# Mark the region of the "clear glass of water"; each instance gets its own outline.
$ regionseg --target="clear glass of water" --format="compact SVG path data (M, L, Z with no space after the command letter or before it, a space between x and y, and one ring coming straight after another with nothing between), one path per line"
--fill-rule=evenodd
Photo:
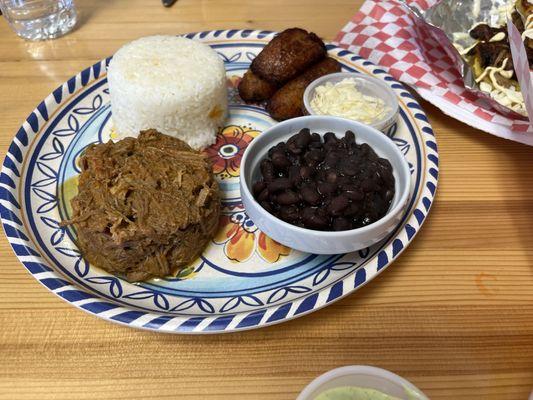
M73 0L0 0L0 8L4 16L14 31L22 38L30 40L42 40L49 39L61 36L67 33L75 26L77 19L77 14Z

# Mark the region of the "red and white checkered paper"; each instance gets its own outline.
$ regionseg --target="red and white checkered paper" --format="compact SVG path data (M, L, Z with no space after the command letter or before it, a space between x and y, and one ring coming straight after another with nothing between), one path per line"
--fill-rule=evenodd
M533 146L533 128L527 120L517 119L501 114L493 108L482 98L465 88L462 77L442 46L416 23L410 13L396 1L381 1L367 0L358 12L336 37L335 43L375 63L384 67L397 79L411 86L425 99L439 108L448 115L474 127L501 137L527 144ZM439 0L405 0L409 5L424 10L435 4Z

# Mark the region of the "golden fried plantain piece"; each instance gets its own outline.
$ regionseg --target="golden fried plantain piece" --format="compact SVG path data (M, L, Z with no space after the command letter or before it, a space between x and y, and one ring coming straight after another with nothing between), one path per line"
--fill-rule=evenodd
M335 59L328 57L308 69L301 75L287 83L272 96L267 105L267 110L273 119L280 120L284 120L297 117L303 115L304 108L303 99L303 95L306 88L310 83L321 76L341 71L341 66Z
M260 102L269 99L275 93L278 88L278 86L263 79L254 74L250 69L244 75L238 86L239 96L246 102Z
M281 85L300 74L306 69L326 56L327 51L325 45L321 39L316 35L299 28L293 28L283 31L271 40L252 62L251 69L258 76L270 82Z

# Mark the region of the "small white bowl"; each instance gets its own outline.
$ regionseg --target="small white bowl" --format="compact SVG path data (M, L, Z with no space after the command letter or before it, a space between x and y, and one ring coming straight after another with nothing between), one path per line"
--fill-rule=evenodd
M329 371L313 380L309 385L305 387L296 400L313 400L320 394L327 390L339 387L348 386L355 386L373 389L403 400L429 400L421 391L408 381L401 377L389 371L380 368L369 366L346 366Z
M401 220L410 190L411 177L407 161L392 140L382 133L371 127L352 120L328 116L306 116L287 120L275 125L255 138L245 151L240 167L241 171L240 188L244 206L248 215L259 229L276 241L297 250L317 254L332 254L347 253L365 248L380 241L392 233ZM267 155L269 148L282 141L286 141L305 127L321 135L327 132L334 132L339 136L350 130L355 133L357 143L368 143L380 157L388 159L392 166L395 180L395 194L388 212L383 218L371 224L357 229L342 231L319 231L298 227L281 220L266 211L253 197L251 187L260 177L260 163Z
M347 78L354 79L356 88L363 94L382 99L389 108L389 112L381 118L373 122L369 125L380 131L385 131L395 123L398 117L399 111L399 104L395 92L384 82L379 79L360 73L340 72L326 75L317 79L307 86L303 96L304 105L309 115L323 115L315 112L310 104L314 96L316 87L323 85L328 82L335 84Z

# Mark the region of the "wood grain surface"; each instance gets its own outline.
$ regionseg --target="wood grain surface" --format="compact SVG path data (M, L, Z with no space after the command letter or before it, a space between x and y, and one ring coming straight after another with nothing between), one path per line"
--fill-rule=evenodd
M322 310L284 324L247 332L212 336L178 336L139 331L106 322L78 310L52 295L27 273L12 252L3 235L0 241L0 399L293 399L311 379L330 369L349 364L369 364L392 370L413 382L432 399L527 399L533 385L533 149L485 134L443 115L437 108L422 102L438 137L441 172L437 200L419 236L398 261L379 277L354 294ZM360 7L362 0L180 0L170 9L163 8L158 0L76 0L81 13L81 23L74 33L53 41L32 43L21 40L0 20L0 146L2 159L15 131L36 104L61 83L85 67L113 53L122 44L137 37L157 33L175 34L208 29L241 28L280 30L294 25L310 29L330 40Z

